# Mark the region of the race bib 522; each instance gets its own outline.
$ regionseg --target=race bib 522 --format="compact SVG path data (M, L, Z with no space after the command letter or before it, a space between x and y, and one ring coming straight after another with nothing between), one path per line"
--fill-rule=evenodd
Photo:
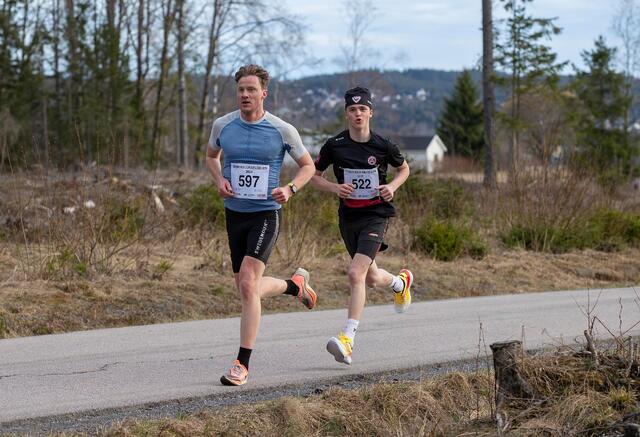
M344 169L344 178L345 182L354 186L354 189L348 198L352 199L368 199L376 197L379 195L378 186L379 188L379 177L377 168L373 168L371 169Z

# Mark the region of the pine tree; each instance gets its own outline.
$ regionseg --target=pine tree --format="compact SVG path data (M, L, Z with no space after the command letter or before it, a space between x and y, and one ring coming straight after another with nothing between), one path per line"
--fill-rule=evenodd
M505 10L512 15L506 20L506 29L502 42L496 44L496 62L507 75L496 80L499 84L507 86L511 92L508 113L503 115L503 120L508 127L510 132L509 154L510 158L510 173L512 178L516 178L519 170L520 152L519 137L522 130L526 128L523 124L520 108L520 98L530 90L543 83L554 87L557 82L559 71L564 67L564 63L556 64L556 54L552 52L550 47L543 44L542 40L550 40L552 36L560 33L561 29L554 24L555 19L532 17L527 10L527 5L534 0L502 0Z
M608 47L604 39L601 35L595 42L595 46L592 50L582 52L582 58L589 71L578 71L572 87L580 104L575 115L578 137L578 153L583 162L601 171L613 170L618 173L627 173L631 164L632 152L628 133L624 127L624 120L632 100L625 91L625 78L623 73L617 72L613 66L616 52L616 48Z
M483 116L482 108L479 102L479 94L469 71L465 70L459 75L452 96L444 101L444 109L438 124L437 132L443 141L451 150L453 154L477 159L481 154L484 143Z

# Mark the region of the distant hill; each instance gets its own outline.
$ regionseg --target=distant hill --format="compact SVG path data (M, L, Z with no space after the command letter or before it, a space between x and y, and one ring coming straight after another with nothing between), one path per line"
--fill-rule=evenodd
M327 129L331 133L343 125L343 91L355 83L369 88L373 94L375 106L373 128L381 132L411 135L433 135L444 98L450 95L460 72L422 69L420 70L392 71L381 72L375 71L359 72L354 81L346 74L318 75L282 83L273 110L301 128L317 130ZM480 73L474 73L474 78L480 83Z
M375 110L372 125L374 129L387 135L430 135L434 133L444 100L453 90L460 71L447 71L427 69L411 69L403 71L368 71L358 72L354 82L348 74L317 75L270 85L271 96L267 101L267 109L277 114L301 129L334 133L344 126L343 117L343 93L351 84L356 83L371 89L374 95ZM481 73L473 70L472 75L480 93L481 89ZM640 120L640 98L637 98L634 109L634 119ZM504 101L507 95L505 90L497 88L496 95L498 102ZM640 83L636 83L636 96L640 95ZM565 76L561 81L568 82L571 77Z

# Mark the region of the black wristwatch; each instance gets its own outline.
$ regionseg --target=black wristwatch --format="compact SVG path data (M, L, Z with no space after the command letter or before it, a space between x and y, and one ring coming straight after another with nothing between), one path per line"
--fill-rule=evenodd
M290 188L290 189L292 193L292 196L296 194L298 190L297 186L292 182L291 182L286 185Z

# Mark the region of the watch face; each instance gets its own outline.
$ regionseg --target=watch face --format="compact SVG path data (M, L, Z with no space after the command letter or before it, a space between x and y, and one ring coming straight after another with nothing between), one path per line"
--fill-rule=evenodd
M297 192L297 187L293 184L291 183L287 185L290 187L290 188L293 194L296 194Z

